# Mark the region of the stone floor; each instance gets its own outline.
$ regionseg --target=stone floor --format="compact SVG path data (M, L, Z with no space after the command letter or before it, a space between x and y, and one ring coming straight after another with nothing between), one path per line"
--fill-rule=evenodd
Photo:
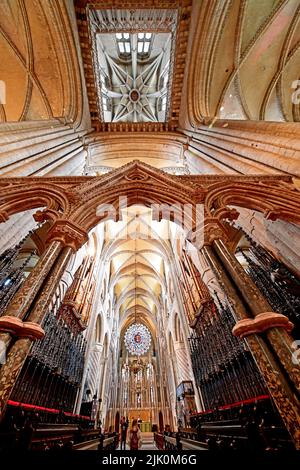
M151 432L143 432L142 434L141 432L142 445L140 449L141 450L156 450L157 448L154 441L154 434ZM126 446L126 450L129 450L129 447L127 443ZM118 450L120 450L120 446L119 445Z

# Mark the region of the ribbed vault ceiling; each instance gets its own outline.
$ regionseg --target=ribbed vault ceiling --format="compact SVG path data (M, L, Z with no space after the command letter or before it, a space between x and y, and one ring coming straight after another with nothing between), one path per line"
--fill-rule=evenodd
M194 3L193 16L197 22L193 35L193 56L190 57L192 73L187 77L190 97L197 115L197 119L210 118L277 121L299 121L299 106L300 32L300 5L298 0L242 0L215 2L204 0Z
M166 274L169 269L169 247L170 225L169 221L156 222L152 221L151 209L140 206L132 206L122 213L122 222L107 222L105 233L106 241L104 251L106 258L110 263L110 278L108 287L115 295L115 308L119 314L121 326L131 321L144 319L156 325L157 313L161 310L162 292L166 292Z

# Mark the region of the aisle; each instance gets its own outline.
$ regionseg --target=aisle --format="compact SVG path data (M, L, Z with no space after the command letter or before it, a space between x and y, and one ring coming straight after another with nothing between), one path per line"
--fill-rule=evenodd
M154 433L150 432L143 432L142 434L141 432L142 444L140 450L146 450L144 451L151 450L157 450L157 448L154 441ZM129 450L129 447L126 443L126 450ZM119 444L118 450L120 450L120 446Z
M154 441L154 433L150 432L145 432L143 433L142 434L142 445L141 450L156 450L157 448Z

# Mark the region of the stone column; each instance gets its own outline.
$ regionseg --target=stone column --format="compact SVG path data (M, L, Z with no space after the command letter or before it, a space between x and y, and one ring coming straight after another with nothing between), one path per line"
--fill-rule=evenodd
M104 402L106 385L107 381L106 372L107 374L107 368L108 356L106 355L101 361L101 371L99 387L99 398L103 399L102 400L102 404Z
M297 389L300 397L300 364L293 364L292 359L294 351L292 347L293 340L288 333L294 327L285 316L272 311L272 308L266 299L245 271L234 255L228 249L225 243L221 239L217 239L212 242L214 250L237 287L241 295L249 309L256 319L256 325L258 325L269 317L269 325L266 330L266 335L270 343L277 355L279 360Z
M247 344L265 381L270 393L287 429L291 435L297 449L300 449L300 405L299 401L282 370L276 358L263 337L259 333L254 330L249 329L246 335L240 334L238 335L244 337ZM245 307L238 292L226 273L222 264L216 255L210 244L205 244L200 251L202 255L211 267L219 283L224 290L231 304L234 308L237 324L254 319L251 316L250 309Z
M54 264L57 259L62 248L62 244L61 241L53 240L48 245L35 267L30 274L25 280L22 285L13 298L6 311L5 312L5 317L17 317L21 319L25 317L37 294L42 285ZM4 342L8 346L12 338L11 334L8 332L2 332L0 327L0 340Z
M92 390L93 395L98 393L98 386L100 374L100 369L99 365L100 365L103 346L102 344L95 344L92 352L90 360L93 368L91 380Z
M188 354L187 350L183 341L175 341L174 344L174 350L175 352L178 369L179 379L179 383L186 380L191 381L192 379L192 370L187 367L188 365Z
M51 244L57 240L63 248L51 271L46 278L44 283L41 283L41 291L33 305L26 321L7 315L0 318L0 330L11 334L16 338L8 353L6 363L1 366L0 373L0 420L3 418L8 400L26 359L31 347L32 341L43 337L44 332L40 325L47 313L49 304L57 288L62 276L73 253L87 241L88 237L80 228L66 221L57 221L50 229L48 235L48 242ZM34 272L37 268L38 264L34 269Z

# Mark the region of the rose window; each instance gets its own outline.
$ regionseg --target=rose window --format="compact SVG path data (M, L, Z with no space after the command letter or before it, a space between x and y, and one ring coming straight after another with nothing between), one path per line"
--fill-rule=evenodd
M124 339L125 345L129 353L139 356L145 354L148 350L150 346L151 342L151 335L149 329L144 325L139 323L135 323L128 328L125 333Z

